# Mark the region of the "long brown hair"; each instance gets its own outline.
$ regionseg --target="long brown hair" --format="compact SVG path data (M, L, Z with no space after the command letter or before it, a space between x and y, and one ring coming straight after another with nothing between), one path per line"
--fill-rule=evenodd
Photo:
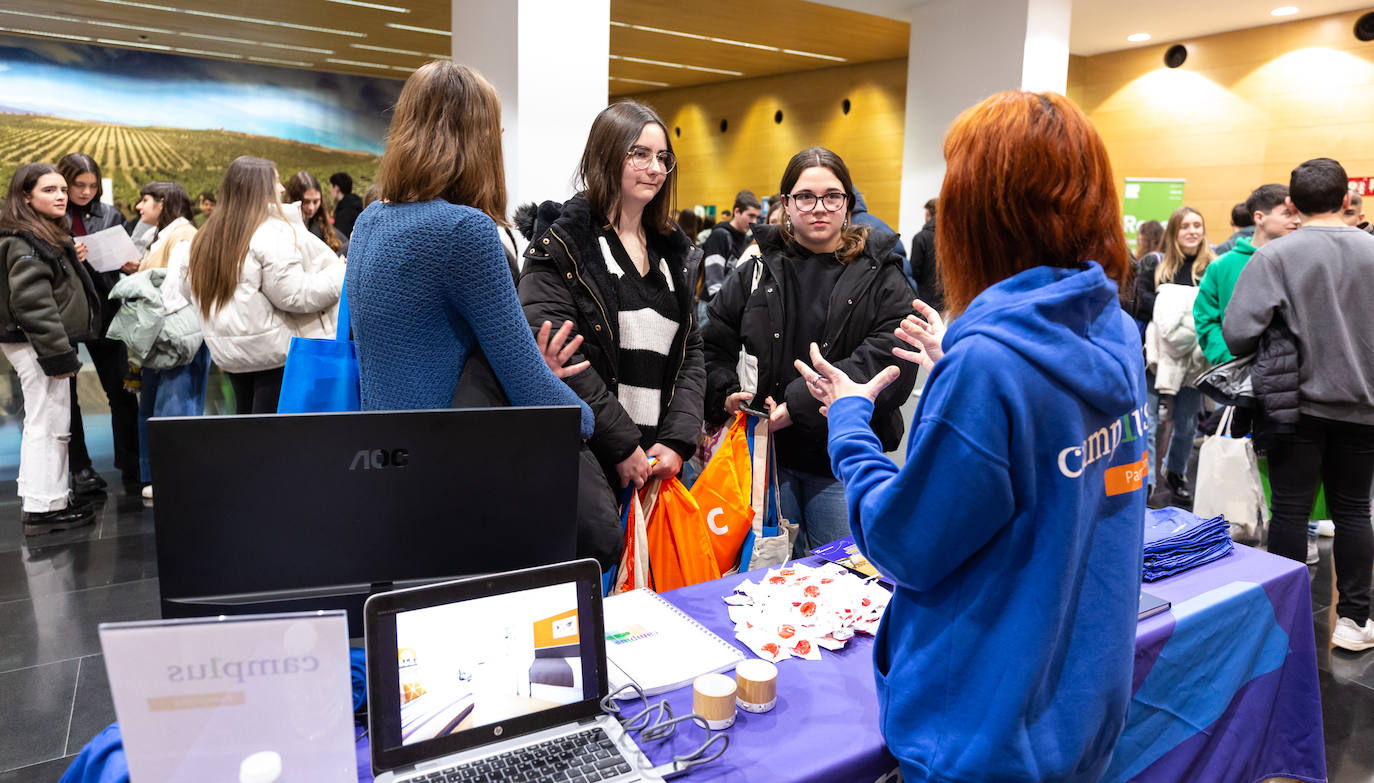
M307 227L316 226L320 231L320 237L336 254L341 246L329 218L329 213L325 205L319 181L307 171L302 170L293 175L285 184L285 201L290 202L302 201L306 192L313 189L321 194L321 202L314 215L308 220L304 221Z
M620 101L601 110L593 122L577 173L577 185L595 213L615 223L620 209L622 175L628 153L648 124L657 124L663 131L669 153L673 153L671 136L662 120L651 107L632 101ZM645 208L642 217L642 226L660 234L672 233L675 224L672 217L677 171L675 166L666 176L658 192Z
M842 246L836 253L837 260L843 265L858 257L865 247L868 234L867 227L854 225L851 220L856 200L856 195L851 176L844 161L834 152L822 147L814 147L799 152L792 157L784 171L780 185L780 203L790 196L791 191L804 171L810 168L820 167L829 170L840 182L846 195L845 216L840 236ZM795 242L789 221L785 219L780 232L788 242ZM824 209L818 202L817 208Z
M156 181L144 185L140 190L140 197L149 196L162 203L162 210L155 228L158 234L168 225L180 217L190 221L194 218L189 197L183 186L176 182L164 181Z
M29 232L37 238L58 247L72 244L72 239L60 218L50 218L38 212L27 200L41 178L49 174L62 175L56 167L45 163L30 163L19 168L12 177L7 195L0 205L0 230Z
M1158 220L1149 220L1139 225L1137 229L1137 243L1136 258L1140 259L1149 254L1160 250L1164 231L1163 225Z
M62 157L57 164L57 169L67 182L69 187L74 186L79 175L88 173L94 175L96 182L96 192L91 202L84 207L78 207L69 199L67 212L71 212L75 209L84 209L89 208L90 204L99 203L103 193L103 184L102 173L99 165L90 155L79 152L73 152Z
M377 178L381 199L394 203L407 203L442 199L483 211L500 226L508 225L505 215L507 199L501 142L501 107L495 89L479 72L466 66L442 60L426 63L408 77L395 108Z
M983 290L1024 270L1038 266L1075 268L1092 259L1123 289L1131 269L1109 157L1099 134L1079 108L1060 94L1010 91L994 95L963 112L953 123L943 145L947 168L938 201L940 215L935 227L938 271L943 281L947 308L957 316Z
M271 216L283 218L277 198L277 178L275 164L268 160L242 155L229 165L218 191L220 197L215 209L192 241L188 273L191 292L203 317L209 319L214 310L232 299L253 233Z
M1191 270L1191 276L1195 285L1200 279L1215 255L1205 238L1205 221L1200 212L1189 206L1181 206L1171 215L1164 232L1162 244L1163 260L1156 266L1154 285L1156 289L1162 284L1173 280L1184 260L1185 253L1178 243L1178 235L1181 224L1187 215L1194 214L1204 223L1204 236L1199 245Z

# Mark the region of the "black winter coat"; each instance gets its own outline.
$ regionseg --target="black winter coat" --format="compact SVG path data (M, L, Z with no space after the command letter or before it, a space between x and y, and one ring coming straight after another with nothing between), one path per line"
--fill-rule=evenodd
M938 312L944 312L944 292L939 280L934 247L935 221L933 219L926 222L920 231L913 236L910 260L910 272L917 288L917 296Z
M94 338L103 337L123 301L109 298L109 293L124 276L123 272L117 269L107 272L96 272L87 262L81 262L90 278L100 299L99 307L101 318L99 332L90 336ZM68 211L65 221L66 227L70 231L72 213L81 210L82 223L87 234L93 234L110 227L122 225L124 217L117 209L93 199L83 210L69 202ZM80 237L74 237L74 241L81 241Z
M75 343L97 336L100 330L100 302L96 288L84 265L78 261L74 245L55 246L27 232L0 231L0 259L4 264L4 275L0 282L0 342L29 342L35 350L40 367L49 377L77 371L81 368Z
M885 450L897 448L905 427L899 408L908 399L915 382L917 366L893 356L892 347L904 346L893 333L903 318L911 312L914 293L902 270L902 259L894 252L895 234L871 234L861 254L846 265L835 287L830 293L821 351L825 358L858 382L865 382L891 364L901 367L901 376L878 396L871 423ZM725 397L741 389L736 367L742 348L758 359L758 390L766 395L795 359L788 351L786 301L789 276L784 274L785 242L777 226L755 226L754 231L762 256L740 264L711 303L702 330L707 368L706 418L711 427L725 423ZM798 462L827 463L828 423L802 380L798 376L786 386L785 400L795 433L793 443L803 442L810 453ZM758 264L763 266L756 288L752 284ZM755 399L754 406L762 408L762 399Z
M1257 447L1268 448L1272 435L1295 432L1300 416L1300 354L1296 338L1281 316L1276 313L1270 324L1261 335L1251 370L1252 384L1260 409L1254 425Z
M589 447L607 469L629 457L640 445L641 431L615 396L619 372L619 322L618 291L600 247L599 230L607 226L604 218L593 214L587 200L577 196L562 205L547 201L539 207L534 233L537 238L526 251L517 291L528 321L535 330L546 319L556 326L570 319L584 340L579 353L568 362L590 361L589 369L565 379L569 386L591 407L596 423ZM676 229L667 237L649 231L648 240L668 263L683 319L672 344L668 371L663 380L658 440L687 460L695 452L701 432L705 373L700 334L696 331L694 294L688 281L695 281L703 254L684 233Z

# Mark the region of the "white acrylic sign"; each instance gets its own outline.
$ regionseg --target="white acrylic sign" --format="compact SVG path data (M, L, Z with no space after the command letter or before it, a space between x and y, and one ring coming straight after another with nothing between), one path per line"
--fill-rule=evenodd
M243 760L256 755L255 762L275 754L280 760L280 780L292 783L337 783L356 779L350 661L346 614L339 611L99 625L99 633L132 781L142 783L169 781L238 781Z

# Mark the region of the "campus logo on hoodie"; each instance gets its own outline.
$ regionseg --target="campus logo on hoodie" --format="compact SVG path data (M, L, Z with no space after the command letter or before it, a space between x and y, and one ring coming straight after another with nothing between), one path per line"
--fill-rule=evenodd
M1080 444L1064 448L1058 454L1057 462L1060 473L1069 478L1077 478L1083 475L1089 466L1101 460L1111 458L1121 443L1134 441L1145 433L1146 411L1142 406L1107 426L1093 432ZM1104 476L1107 496L1123 494L1142 488L1148 471L1148 455L1134 463L1107 468Z

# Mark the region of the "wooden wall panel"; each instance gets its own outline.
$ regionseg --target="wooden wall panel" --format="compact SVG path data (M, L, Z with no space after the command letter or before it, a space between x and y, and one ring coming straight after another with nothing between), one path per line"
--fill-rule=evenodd
M1360 11L1180 41L1190 49L1187 61L1179 70L1162 66L1163 52L1174 42L1070 60L1068 93L1092 119L1108 146L1118 183L1126 176L1186 177L1185 202L1202 211L1212 243L1229 236L1229 209L1257 186L1269 182L1287 183L1292 168L1303 160L1324 155L1341 161L1350 176L1374 176L1374 43L1357 42L1351 31Z
M811 146L826 146L841 156L849 167L857 188L863 191L870 211L895 227L898 214L905 104L906 59L899 59L695 87L643 93L632 97L656 108L668 126L679 161L677 206L716 205L718 213L729 211L736 191L749 188L762 198L776 193L783 168L794 153ZM840 106L846 98L852 103L850 113L843 114ZM781 109L784 121L775 124L773 115ZM725 134L718 129L722 118L729 124Z

